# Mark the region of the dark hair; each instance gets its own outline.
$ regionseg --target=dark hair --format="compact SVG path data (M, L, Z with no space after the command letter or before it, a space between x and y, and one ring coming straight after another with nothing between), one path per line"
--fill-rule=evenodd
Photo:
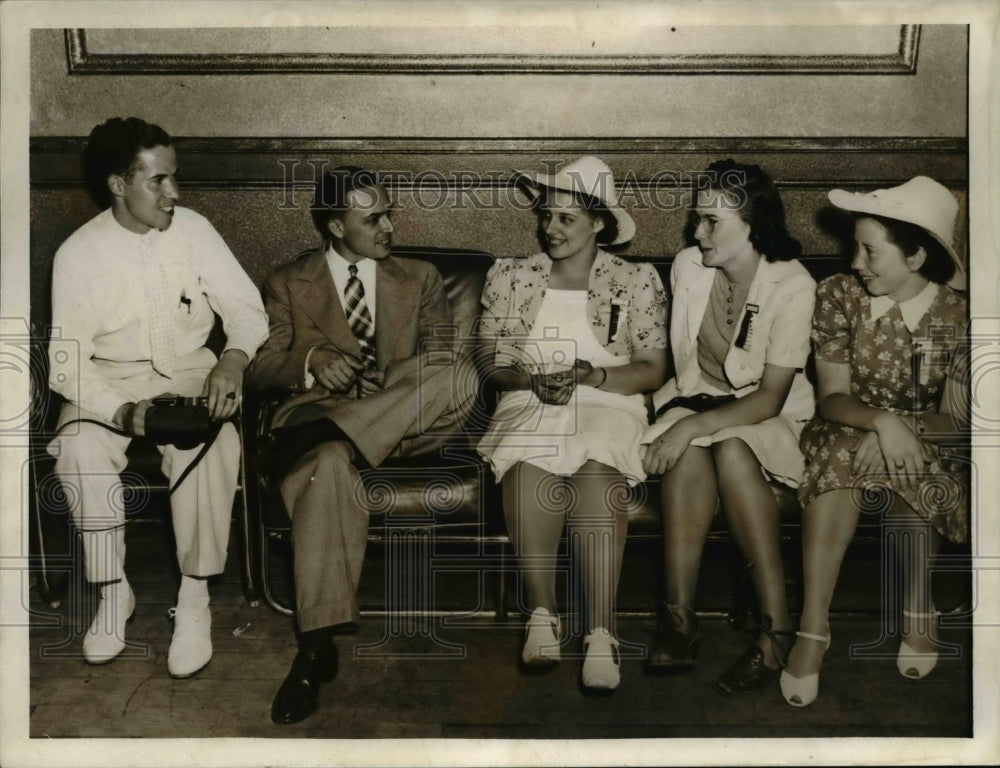
M914 256L921 247L927 256L917 272L926 279L939 284L947 284L956 273L956 264L946 248L926 230L918 225L891 218L864 213L855 214L855 220L866 218L874 221L884 228L888 240L899 248L905 256Z
M593 219L600 219L604 226L596 235L596 243L603 245L611 243L618 237L618 220L606 205L596 197L579 192L567 190L559 190L571 194L578 206L582 209ZM535 199L533 205L536 214L540 214L542 207L545 203L552 188L542 186L537 188L539 193Z
M349 209L349 194L354 190L372 188L380 184L377 174L370 170L354 166L339 166L324 173L316 183L310 211L315 226L325 240L332 236L328 228L329 221Z
M136 117L123 118L112 118L97 126L91 131L83 156L85 181L91 194L100 207L106 208L112 204L112 195L107 183L110 176L119 175L129 181L136 169L137 157L140 151L160 146L171 146L171 138L162 128Z
M769 261L785 261L800 258L802 251L801 244L787 232L785 210L779 193L771 177L757 165L737 163L732 158L712 162L707 168L705 177L699 181L699 189L707 188L719 191L734 199L737 205L736 212L750 227L749 240L753 247Z

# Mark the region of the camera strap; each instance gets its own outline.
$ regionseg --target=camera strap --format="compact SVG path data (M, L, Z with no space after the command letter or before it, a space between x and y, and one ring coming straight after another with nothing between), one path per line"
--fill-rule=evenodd
M221 421L212 426L201 448L194 458L184 470L173 485L168 489L168 496L172 494L188 476L209 451L218 436L225 421ZM126 437L136 437L123 430L93 419L81 418L67 421L56 430L56 436L69 425L80 423L88 423L98 425L115 434Z

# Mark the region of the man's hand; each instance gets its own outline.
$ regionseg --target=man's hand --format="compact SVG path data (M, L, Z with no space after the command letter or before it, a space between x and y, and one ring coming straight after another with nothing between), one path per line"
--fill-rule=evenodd
M328 347L318 347L312 350L309 359L309 370L318 382L333 393L344 394L354 386L359 374L364 368L363 360Z
M385 373L381 371L369 369L364 369L357 378L357 385L359 388L359 397L367 396L379 391L384 387Z
M152 399L147 399L135 403L131 402L125 403L117 410L113 419L115 424L120 425L123 430L133 436L140 437L145 436L145 413L152 404Z
M243 371L248 361L246 354L238 350L233 349L225 351L207 377L201 395L207 398L207 405L211 419L222 420L230 418L237 410L242 399L243 379Z

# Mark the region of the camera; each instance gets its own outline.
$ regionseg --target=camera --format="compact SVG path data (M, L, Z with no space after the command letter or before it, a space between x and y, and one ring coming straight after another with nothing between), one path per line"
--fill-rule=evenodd
M206 397L186 397L175 395L155 397L145 414L145 433L147 438L159 444L172 444L182 449L192 448L206 441L211 433L212 426Z
M200 406L207 408L208 397L202 396L198 396L188 397L177 395L166 395L151 399L152 406L166 408L195 408Z

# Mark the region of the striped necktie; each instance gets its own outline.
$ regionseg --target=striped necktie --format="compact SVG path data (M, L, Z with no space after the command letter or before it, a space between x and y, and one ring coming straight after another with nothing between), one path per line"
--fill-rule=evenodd
M152 367L163 376L172 377L175 359L174 337L167 293L167 280L161 263L155 252L154 243L151 237L140 237L140 263L143 287L149 313L150 346Z
M376 364L374 326L365 298L364 286L357 275L358 270L356 265L352 264L348 266L349 276L345 289L345 308L347 321L360 346L366 369L374 369Z

